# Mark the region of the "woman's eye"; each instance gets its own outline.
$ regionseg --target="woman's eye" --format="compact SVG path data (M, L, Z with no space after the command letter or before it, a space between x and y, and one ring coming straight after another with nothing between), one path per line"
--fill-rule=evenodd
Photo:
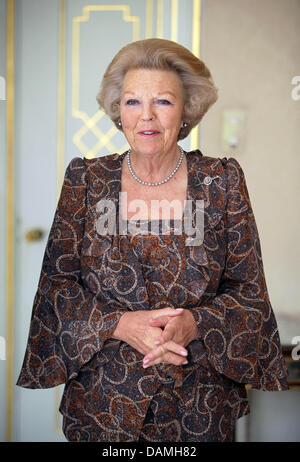
M127 100L126 104L129 105L133 105L138 104L138 101L135 99L131 99Z
M158 104L166 105L170 105L171 104L170 101L169 101L165 99L161 99L157 101L160 103Z

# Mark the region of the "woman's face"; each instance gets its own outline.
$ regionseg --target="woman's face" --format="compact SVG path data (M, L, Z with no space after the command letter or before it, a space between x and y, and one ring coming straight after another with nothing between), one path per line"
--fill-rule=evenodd
M180 130L181 126L183 107L183 93L181 81L177 75L171 71L166 71L142 69L134 69L127 72L124 79L121 99L120 104L120 111L122 127L125 136L131 148L134 152L143 154L148 156L159 155L178 152L177 143L178 134Z

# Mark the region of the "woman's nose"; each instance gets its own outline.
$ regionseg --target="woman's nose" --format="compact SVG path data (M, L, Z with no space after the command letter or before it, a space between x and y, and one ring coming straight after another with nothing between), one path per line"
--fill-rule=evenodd
M151 104L144 104L142 108L141 119L146 121L151 120L153 120L154 116L154 112Z

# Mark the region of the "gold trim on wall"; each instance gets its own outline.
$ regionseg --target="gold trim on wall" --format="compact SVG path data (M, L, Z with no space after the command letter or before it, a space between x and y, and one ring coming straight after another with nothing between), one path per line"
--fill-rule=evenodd
M163 0L157 0L157 12L156 33L156 37L159 38L163 38Z
M146 24L145 37L146 39L154 37L153 36L153 0L146 0Z
M171 40L177 42L178 36L178 0L172 0L171 5Z
M192 48L193 54L199 58L200 56L200 39L201 17L201 0L193 0L193 29L192 44Z
M6 331L7 350L6 361L6 440L11 443L13 436L13 413L14 391L14 288L14 0L7 0L7 55L6 60L7 72L7 93L6 112L7 162L6 205L6 288L7 305L6 308L7 312Z
M201 20L201 0L193 0L193 25L192 48L192 52L196 57L200 58L200 54ZM197 125L191 132L191 143L190 145L192 150L198 149L199 145L199 126Z

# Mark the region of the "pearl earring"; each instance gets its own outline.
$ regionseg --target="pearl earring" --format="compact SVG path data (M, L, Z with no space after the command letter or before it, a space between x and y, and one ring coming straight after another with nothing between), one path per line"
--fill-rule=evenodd
M120 127L122 127L122 125L121 121L118 121L117 125Z
M186 128L188 125L188 123L183 121L182 122L181 127L184 128Z

